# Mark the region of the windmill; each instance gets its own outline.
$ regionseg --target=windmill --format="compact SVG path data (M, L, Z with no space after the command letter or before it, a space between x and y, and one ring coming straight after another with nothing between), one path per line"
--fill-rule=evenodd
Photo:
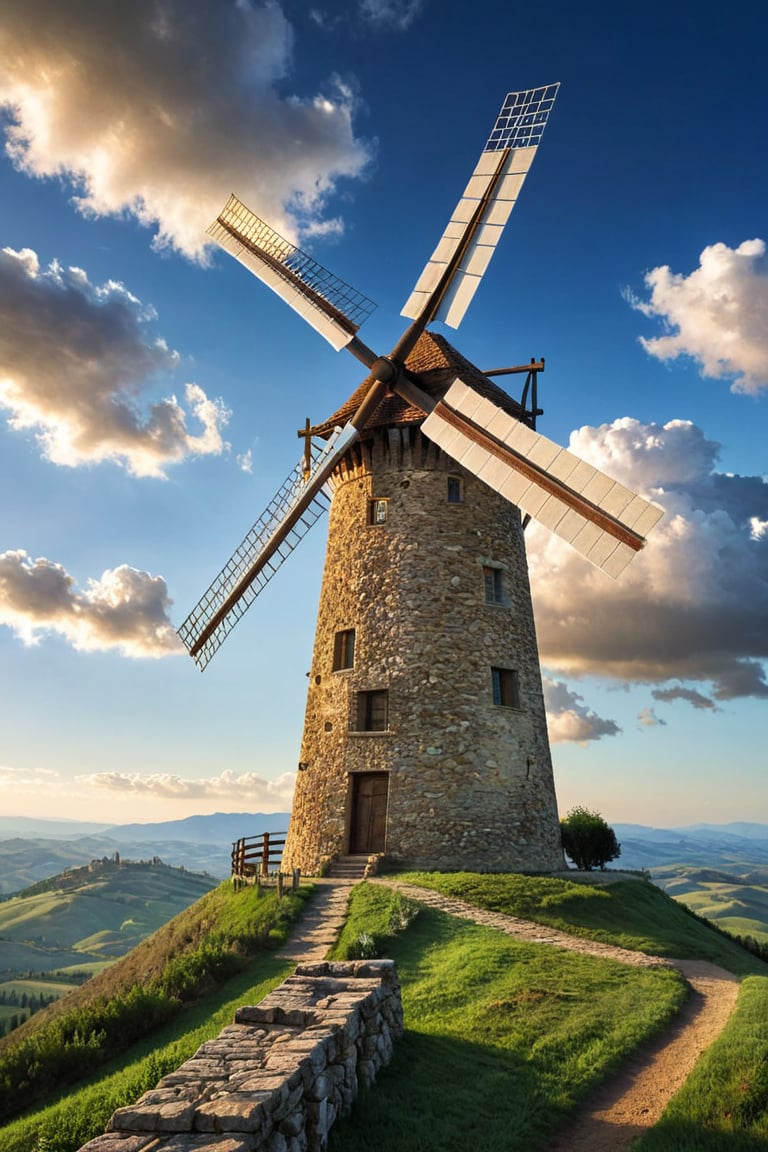
M412 321L389 355L377 356L356 334L373 305L254 215L233 195L207 233L287 302L338 350L346 347L370 373L339 410L321 424L304 426L304 457L178 631L191 655L203 669L237 621L330 503L330 523L297 784L285 856L288 865L313 873L328 858L382 852L418 867L490 870L553 870L563 863L521 517L537 519L614 578L640 549L663 511L535 431L538 375L544 362L482 372L428 327L434 320L458 327L490 261L528 172L559 89L554 85L508 94L459 203L401 314ZM491 377L525 371L521 402L512 399Z

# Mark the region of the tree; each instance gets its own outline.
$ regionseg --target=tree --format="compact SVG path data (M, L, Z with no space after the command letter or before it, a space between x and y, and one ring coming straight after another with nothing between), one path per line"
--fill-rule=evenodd
M575 807L569 811L568 816L560 821L563 848L578 869L589 871L596 867L603 869L607 863L619 857L621 849L613 830L599 813L591 811L583 807Z

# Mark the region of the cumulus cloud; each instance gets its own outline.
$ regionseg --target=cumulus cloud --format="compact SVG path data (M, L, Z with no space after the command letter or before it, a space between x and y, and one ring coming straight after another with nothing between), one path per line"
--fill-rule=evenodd
M702 376L732 379L731 391L755 394L768 387L768 269L765 258L765 241L753 238L732 249L722 242L709 246L701 253L699 267L687 275L672 272L668 265L654 268L644 278L651 297L643 301L628 291L627 298L633 307L647 316L661 319L665 334L651 339L641 338L640 342L649 354L665 361L686 355L698 362Z
M122 285L111 281L99 287L90 283L83 269L61 267L56 261L42 271L36 254L28 248L18 252L8 248L0 252L0 406L10 413L9 423L15 430L33 429L45 456L55 464L73 466L111 460L139 476L163 476L165 467L191 456L221 453L226 446L221 434L228 415L220 400L210 400L198 384L185 385L186 408L172 396L141 406L142 397L157 377L175 369L179 358L160 338L152 340L145 329L154 315ZM201 429L195 434L187 428L190 416Z
M94 773L75 777L79 783L105 791L177 800L192 799L223 799L236 800L239 805L246 804L264 812L290 810L295 782L295 773L285 773L273 780L267 780L255 773L241 773L225 770L220 775L201 779L184 777L174 774L150 774L115 772Z
M547 677L543 677L543 687L550 743L576 742L582 744L608 736L617 734L622 730L613 720L601 718L583 702L583 697L570 689L565 682Z
M768 698L764 662L768 657L768 536L753 531L753 521L768 519L768 485L762 477L729 475L715 471L719 447L690 422L677 420L664 425L642 423L627 417L597 428L583 427L570 437L571 450L665 507L666 514L643 551L614 583L535 522L528 529L528 553L542 662L550 669L569 676L591 675L626 683L700 682L711 685L710 693L717 701L749 696Z
M714 701L709 697L695 690L686 688L682 686L675 686L665 689L654 689L651 694L657 701L668 703L678 700L686 701L694 708L698 710L710 710L719 711Z
M99 579L89 579L84 590L79 589L63 566L43 558L32 559L23 550L0 553L0 623L10 628L27 645L36 644L43 635L54 633L63 637L76 649L82 651L116 650L132 658L160 658L185 652L169 617L170 601L164 579L125 565L105 571Z
M66 178L75 188L74 202L81 212L98 216L130 213L155 231L154 244L201 257L204 230L232 190L279 229L290 233L323 217L326 202L341 178L360 178L370 159L371 147L354 135L352 120L356 102L352 89L338 78L329 78L324 90L305 97L289 92L294 34L279 4L189 0L104 0L94 5L91 0L5 0L0 18L0 105L6 108L6 150L15 165L32 176Z

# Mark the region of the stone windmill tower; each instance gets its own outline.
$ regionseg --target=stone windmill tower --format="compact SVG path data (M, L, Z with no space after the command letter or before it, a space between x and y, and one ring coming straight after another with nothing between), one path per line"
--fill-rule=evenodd
M663 512L535 431L537 364L483 374L426 325L437 319L457 327L474 294L527 174L557 92L555 85L507 96L479 162L403 313L413 321L389 356L379 358L355 334L371 305L232 198L208 233L281 296L338 349L345 347L371 370L361 387L324 424L305 428L305 456L179 631L193 658L204 668L229 631L330 501L330 526L295 798L284 861L313 873L324 859L380 852L424 869L556 870L563 862L520 511L537 518L610 575L618 576ZM490 377L509 371L529 372L520 404L500 389Z

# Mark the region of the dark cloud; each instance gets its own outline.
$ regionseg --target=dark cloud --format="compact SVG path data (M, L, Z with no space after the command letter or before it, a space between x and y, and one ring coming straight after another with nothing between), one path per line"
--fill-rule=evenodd
M668 703L678 700L682 700L691 704L697 710L717 710L717 706L711 698L695 690L678 686L665 689L654 689L651 694L657 701Z
M46 633L60 634L77 650L88 651L116 649L130 657L157 658L184 652L169 616L171 604L163 578L123 565L104 572L98 580L89 580L86 589L79 591L73 579L62 566L44 558L31 559L23 550L0 553L0 623L10 628L27 644L36 643Z
M561 674L597 676L616 681L662 684L672 681L708 683L715 698L768 697L764 663L768 657L768 534L763 527L768 517L768 485L759 477L728 476L714 472L719 447L690 422L674 421L662 426L624 418L598 428L584 427L571 436L571 450L665 507L667 513L641 553L616 583L605 577L540 526L529 526L528 549L542 663Z
M583 697L572 690L564 682L544 677L543 686L549 736L551 744L569 742L584 743L617 734L622 730L613 720L602 718L584 703Z
M141 406L143 395L157 378L175 369L179 358L159 339L152 340L146 329L152 314L120 284L91 285L84 271L54 264L42 271L34 251L0 251L0 407L10 413L9 422L13 428L34 430L45 455L54 463L71 466L113 460L137 475L163 476L165 467L189 456L221 453L225 447L221 431L228 415L220 401L211 401L197 384L185 385L186 409L173 396ZM189 415L201 427L197 435L187 428Z

